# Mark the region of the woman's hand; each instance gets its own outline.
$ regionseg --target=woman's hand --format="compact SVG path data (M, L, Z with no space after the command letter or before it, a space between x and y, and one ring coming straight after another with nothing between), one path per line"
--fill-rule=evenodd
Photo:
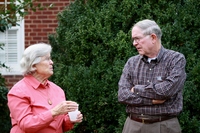
M79 110L78 112L80 113L77 115L77 119L74 121L70 121L73 123L78 123L82 122L83 118L83 116Z
M58 115L65 114L69 112L74 111L78 108L78 104L76 102L72 101L64 101L62 102L56 106L52 109L51 110L52 115L53 117Z

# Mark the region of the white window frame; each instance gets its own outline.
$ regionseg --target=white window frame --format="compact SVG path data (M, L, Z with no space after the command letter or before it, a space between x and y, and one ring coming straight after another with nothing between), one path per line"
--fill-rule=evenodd
M4 39L0 39L0 43L6 44L3 47L4 50L1 50L0 48L0 54L3 53L5 53L5 57L3 61L2 61L0 57L0 62L5 64L9 69L4 68L0 68L0 73L3 75L22 75L21 71L20 70L20 65L19 63L22 56L22 54L25 48L24 40L25 36L24 31L24 21L23 19L18 22L16 22L20 25L12 26L11 28L4 32L0 32L0 36L4 36ZM9 62L7 55L9 55L6 53L9 53L8 46L9 40L8 35L8 31L16 31L16 45L17 45L16 49L16 53L17 57L15 61Z

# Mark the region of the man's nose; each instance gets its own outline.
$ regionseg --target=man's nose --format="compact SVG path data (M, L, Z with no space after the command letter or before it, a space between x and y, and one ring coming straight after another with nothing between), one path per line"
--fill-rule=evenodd
M136 46L138 44L137 41L134 40L133 42L133 46Z

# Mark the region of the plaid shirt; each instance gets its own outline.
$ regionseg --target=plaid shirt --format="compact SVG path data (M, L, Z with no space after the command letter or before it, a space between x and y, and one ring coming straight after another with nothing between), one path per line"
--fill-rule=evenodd
M157 58L149 63L146 56L137 55L130 58L127 62L124 67L123 72L119 81L118 99L120 103L126 104L126 113L132 113L148 115L173 115L177 116L182 110L183 104L183 99L182 92L184 84L186 77L185 69L186 61L184 55L178 52L171 50L166 49L162 46ZM159 104L152 104L152 99L161 100L166 99L165 103ZM133 86L134 88L134 93L130 91Z

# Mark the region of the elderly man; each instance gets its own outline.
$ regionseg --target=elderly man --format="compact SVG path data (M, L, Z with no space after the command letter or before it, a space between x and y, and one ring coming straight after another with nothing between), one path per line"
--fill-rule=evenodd
M133 26L132 31L133 47L134 45L139 54L130 58L125 65L119 82L118 99L120 103L126 104L126 111L128 115L123 129L123 133L181 133L181 128L177 117L182 110L183 102L182 92L184 84L186 77L185 69L186 61L184 55L178 52L164 48L161 43L161 39L162 33L160 28L156 22L151 20L146 19L138 22Z

